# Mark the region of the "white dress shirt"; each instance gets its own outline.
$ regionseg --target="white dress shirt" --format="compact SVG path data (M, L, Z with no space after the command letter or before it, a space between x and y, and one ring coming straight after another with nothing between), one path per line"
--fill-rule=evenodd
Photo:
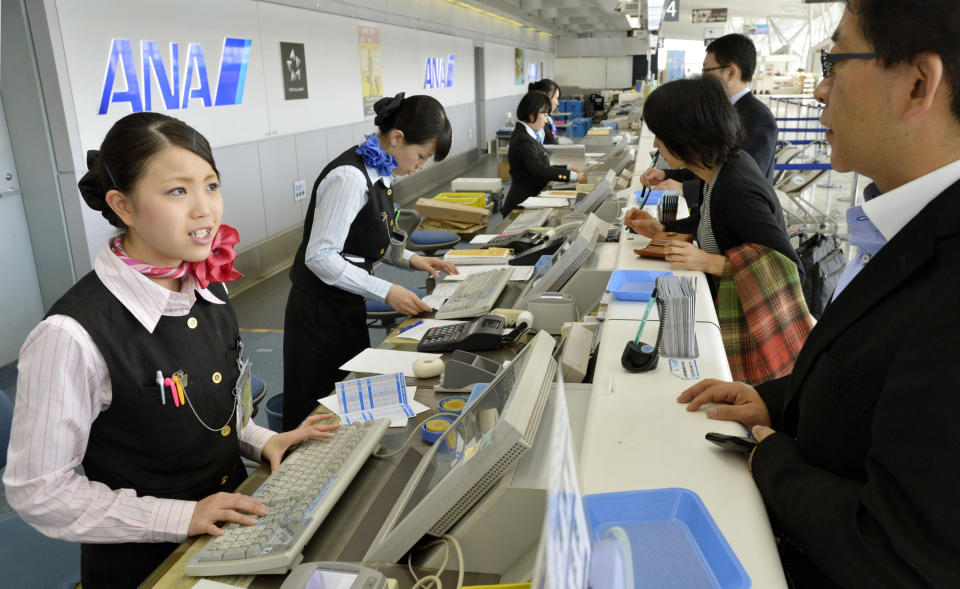
M93 421L112 404L112 389L106 361L88 333L74 318L54 314L41 322L29 335L19 353L17 393L4 482L9 503L22 518L47 536L80 542L180 542L186 539L196 502L136 495L133 489L112 489L102 483L92 481L74 471L84 458ZM193 276L183 278L180 293L163 288L127 265L107 247L96 258L93 270L108 289L151 334L162 316L186 316L190 311L198 294L213 304L225 304L209 290L200 288ZM261 448L275 432L257 425L251 420L245 428L236 423L241 455L259 461Z
M313 223L305 254L305 265L325 283L349 292L379 301L384 302L392 284L369 273L349 262L341 255L351 225L359 212L368 202L367 180L356 166L345 165L332 169L317 188ZM381 179L386 187L390 187L390 176L381 176L374 168L365 166L371 184ZM403 258L407 263L414 254L404 249Z
M960 159L864 202L862 206L864 212L888 242L932 200L960 179Z
M735 104L738 100L751 91L750 87L747 86L732 96L731 95L730 100L731 104Z

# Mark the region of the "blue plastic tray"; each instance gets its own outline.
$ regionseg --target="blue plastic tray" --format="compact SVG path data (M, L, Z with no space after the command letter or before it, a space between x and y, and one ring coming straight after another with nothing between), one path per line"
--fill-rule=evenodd
M671 271L622 270L617 270L612 272L607 288L618 300L647 301L655 287L655 281L658 276L672 275Z
M594 541L608 537L607 533L614 525L622 528L630 540L635 587L663 589L749 589L751 580L698 496L690 490L679 488L662 489L588 495L583 500Z

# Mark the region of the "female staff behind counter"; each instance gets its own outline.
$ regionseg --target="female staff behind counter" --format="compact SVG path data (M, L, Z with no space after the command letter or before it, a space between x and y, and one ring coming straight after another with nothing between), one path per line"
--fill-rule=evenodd
M543 128L552 109L551 99L540 91L530 91L522 98L517 109L518 121L512 134L508 152L511 180L511 185L500 211L505 216L526 199L541 192L549 181L586 181L576 168L550 165L548 154L538 138L538 134Z
M83 199L121 232L100 251L92 270L55 303L43 321L30 333L19 354L17 394L4 481L8 501L24 520L48 536L81 543L81 578L84 589L136 588L187 536L224 533L215 523L230 521L252 526L267 510L263 503L233 491L247 475L240 456L268 460L275 469L289 447L311 437L329 437L337 425L319 425L320 416L310 418L295 431L278 435L251 422L249 408L234 392L240 384L241 350L238 323L223 284L241 276L232 269L237 231L221 223L223 205L218 174L207 139L180 120L146 111L117 120L97 151L88 151L88 169L78 185ZM167 395L173 375L182 375L182 403ZM74 471L82 463L84 475Z
M528 86L528 91L538 91L549 97L551 104L551 113L557 110L561 94L560 88L553 80L544 78L536 82L531 82ZM542 138L541 143L545 145L554 145L559 143L557 130L552 118L548 115L544 126L540 134Z
M401 93L392 98L383 98L374 105L379 133L371 133L359 147L353 145L326 166L316 180L304 225L303 239L290 272L292 284L285 311L283 429L295 428L317 405L317 399L332 393L335 383L347 375L338 367L370 345L364 298L384 301L402 314L412 315L433 310L412 291L373 276L372 266L386 254L395 222L390 175L409 175L422 168L432 155L436 161L444 160L451 146L452 129L441 103L425 94L406 98ZM402 258L415 270L426 270L436 277L439 272L458 274L455 265L444 260L405 253Z
M643 105L643 119L656 138L654 144L672 169L687 168L700 180L703 197L699 209L686 219L662 223L643 210L629 210L624 222L637 232L649 237L664 230L695 235L700 247L675 239L665 249L666 259L676 268L706 272L717 302L724 343L734 378L755 384L789 373L812 325L800 288L802 273L798 256L789 241L781 208L775 192L750 155L740 150L741 131L738 117L720 82L711 76L673 81L653 91ZM650 187L664 181L664 171L653 168L642 174L642 182Z

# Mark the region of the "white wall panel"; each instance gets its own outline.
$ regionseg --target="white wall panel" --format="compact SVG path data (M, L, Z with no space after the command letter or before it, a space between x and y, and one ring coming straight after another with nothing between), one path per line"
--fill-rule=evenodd
M606 57L606 79L605 88L629 88L633 86L632 74L633 72L633 56L621 56L617 57Z
M261 54L263 49L260 39L256 3L249 1L223 0L169 0L160 5L109 0L58 1L57 6L73 99L77 115L82 150L97 148L114 121L132 112L128 103L111 103L105 115L98 115L106 69L113 38L128 39L133 47L134 68L141 80L140 40L157 40L169 74L173 74L168 52L171 42L179 42L180 76L185 78L188 43L199 43L203 48L211 94L215 98L220 59L225 36L252 39L251 56L247 70L242 105L204 107L198 99L192 100L186 109L172 110L166 113L188 122L206 135L214 146L257 140L268 132ZM155 110L164 112L155 75L152 96ZM124 77L118 74L114 87L120 89L125 87Z
M298 174L295 140L294 136L286 136L258 142L259 163L264 206L263 212L268 235L274 235L301 223L301 211L299 202L294 200L293 187L293 180Z
M346 121L358 121L363 119L363 111L360 72L357 20L327 14L264 3L257 3L259 11L261 50L258 54L262 59L269 120L271 134L290 134L342 124ZM308 91L308 99L285 100L282 79L280 42L304 43Z
M484 43L484 50L486 99L491 99L525 93L527 84L515 84L515 47L492 43Z
M221 174L224 209L223 221L237 229L240 236L240 243L238 249L246 248L265 239L268 235L265 217L258 146L256 142L214 149L213 154Z

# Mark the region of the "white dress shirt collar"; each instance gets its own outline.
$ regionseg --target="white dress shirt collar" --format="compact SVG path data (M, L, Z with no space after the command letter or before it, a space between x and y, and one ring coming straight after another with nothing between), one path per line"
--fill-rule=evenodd
M110 250L109 246L102 249L94 263L94 271L103 284L134 317L152 334L162 316L180 316L188 314L196 299L196 291L206 300L215 304L225 304L208 289L200 288L194 276L189 274L182 279L180 292L174 292L162 287L129 266Z
M960 180L960 159L865 202L862 206L865 214L888 241L931 201L951 185Z
M748 86L730 97L731 104L735 104L738 100L751 91L750 87Z
M526 123L521 121L520 124L522 124L526 130L529 135L536 140L540 141L538 137L537 131L533 130L531 126L530 125Z

